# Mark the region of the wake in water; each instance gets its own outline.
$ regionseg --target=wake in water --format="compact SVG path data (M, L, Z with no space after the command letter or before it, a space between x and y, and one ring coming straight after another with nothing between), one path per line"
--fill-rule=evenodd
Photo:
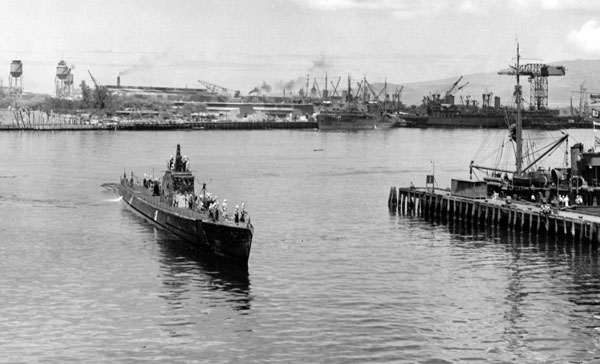
M119 185L116 183L105 183L101 184L101 188L102 187L109 191L113 192L117 192L118 188ZM118 202L122 200L122 196L117 196L119 197L104 200L104 201L109 202Z
M114 191L116 192L118 188L119 184L115 183L102 183L100 186L110 191Z
M14 195L0 195L0 203L5 204L12 204L24 206L44 207L59 208L75 208L79 207L71 200L47 199L31 198Z

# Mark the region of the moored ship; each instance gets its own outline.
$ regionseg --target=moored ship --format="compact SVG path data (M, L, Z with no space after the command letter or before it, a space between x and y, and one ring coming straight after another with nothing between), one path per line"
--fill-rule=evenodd
M592 206L597 214L600 210L596 207L600 201L600 152L596 151L597 142L594 138L594 147L589 150L585 151L582 143L577 143L570 148L570 168L568 165L569 159L565 157L565 166L550 168L545 168L539 165L542 160L568 142L569 135L563 132L561 137L553 141L545 147L535 150L531 141L525 140L523 133L525 116L522 109L522 91L519 76L528 75L527 70L519 63L520 59L519 49L517 44L517 64L513 67L517 82L515 89L516 119L514 124L509 124L508 141L503 141L502 146L508 146L513 143L515 170L502 166L503 154L508 155L501 150L493 158L496 164L491 166L484 166L472 160L470 167L471 179L477 171L485 173L483 181L459 180L453 180L452 184L457 187L452 193L457 192L459 188L461 193L468 192L469 197L484 198L492 196L515 201L522 201L544 206L544 211L549 212L549 205L569 207L568 201L576 201L579 209ZM593 126L600 123L593 121ZM563 204L566 197L567 204ZM594 127L594 136L596 131Z
M319 130L358 130L381 129L389 129L395 126L397 119L392 117L380 116L365 111L355 110L327 110L319 113L316 118L318 123Z
M404 121L398 115L388 112L386 101L380 100L379 96L365 78L359 83L357 91L353 93L351 86L351 81L349 76L348 83L348 87L343 100L340 99L335 102L328 100L323 101L323 106L316 116L319 130L358 130L389 129L396 126L400 121Z
M406 115L405 119L410 122L410 126L441 128L506 128L517 123L517 113L515 108L505 106L501 106L501 98L489 92L482 93L480 102L468 96L460 96L461 103L455 103L454 92L465 87L469 82L459 85L462 75L444 94L434 93L424 97L422 105L411 115ZM549 109L547 103L547 76L565 75L564 67L539 64L527 64L522 66L522 75L528 76L530 80L541 80L537 83L533 81L532 85L545 84L545 88L540 86L531 90L532 96L529 109L520 111L520 121L523 128L530 129L544 129L553 130L569 128L586 128L590 126L590 122L579 116L561 116L558 109L553 110ZM498 72L504 75L514 75L514 69Z
M254 230L249 218L242 205L242 211L236 209L233 216L228 216L226 211L219 210L218 202L207 193L205 184L200 194L196 194L194 176L190 170L188 159L181 156L180 145L177 145L176 157L170 160L161 181L144 178L142 185L134 178L133 171L129 179L124 173L118 186L118 191L124 201L136 211L153 222L206 252L223 258L240 266L247 266L251 247Z
M571 147L570 168L566 157L564 167L551 168L535 167L537 163L554 151L569 138L566 134L545 148L534 150L524 142L521 108L521 94L520 76L528 74L521 66L518 44L516 61L514 68L517 82L514 93L517 107L517 122L510 130L509 137L515 148L515 168L479 165L471 161L471 179L452 179L450 188L444 189L436 188L434 175L426 176L426 188L406 187L399 188L397 197L395 187L391 189L388 205L393 212L397 206L399 212L415 213L427 217L471 222L476 225L489 222L493 226L506 225L511 229L527 230L531 233L542 233L566 236L570 234L574 239L587 240L596 243L600 238L600 157L600 153L597 149L600 143L596 136L596 126L600 127L600 122L593 121L594 146L586 152L581 142ZM485 172L483 179L471 180L476 171Z

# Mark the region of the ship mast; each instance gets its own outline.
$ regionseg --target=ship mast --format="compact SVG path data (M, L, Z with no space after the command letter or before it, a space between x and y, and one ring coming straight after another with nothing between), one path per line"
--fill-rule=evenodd
M516 101L517 116L516 125L516 175L520 175L522 172L523 155L522 152L522 127L521 104L521 97L520 74L520 65L519 44L517 43L516 75L517 83L515 91Z

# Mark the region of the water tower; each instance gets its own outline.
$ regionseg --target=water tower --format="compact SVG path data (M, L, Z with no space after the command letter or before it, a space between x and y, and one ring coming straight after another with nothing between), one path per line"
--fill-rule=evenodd
M58 64L56 70L55 85L56 83L56 96L60 98L71 98L73 95L73 74L71 73L71 69L63 59Z
M21 60L13 60L10 65L9 82L9 95L17 97L21 97L23 90L23 66Z

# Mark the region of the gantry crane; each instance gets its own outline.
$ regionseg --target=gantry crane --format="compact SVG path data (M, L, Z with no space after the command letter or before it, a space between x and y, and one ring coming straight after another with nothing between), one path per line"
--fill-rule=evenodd
M554 66L537 63L531 63L529 64L524 64L519 66L518 74L527 76L531 86L530 93L530 108L534 110L543 110L548 108L548 76L565 76L566 71L564 66ZM499 71L498 74L503 75L517 75L516 67L513 66L507 69Z

